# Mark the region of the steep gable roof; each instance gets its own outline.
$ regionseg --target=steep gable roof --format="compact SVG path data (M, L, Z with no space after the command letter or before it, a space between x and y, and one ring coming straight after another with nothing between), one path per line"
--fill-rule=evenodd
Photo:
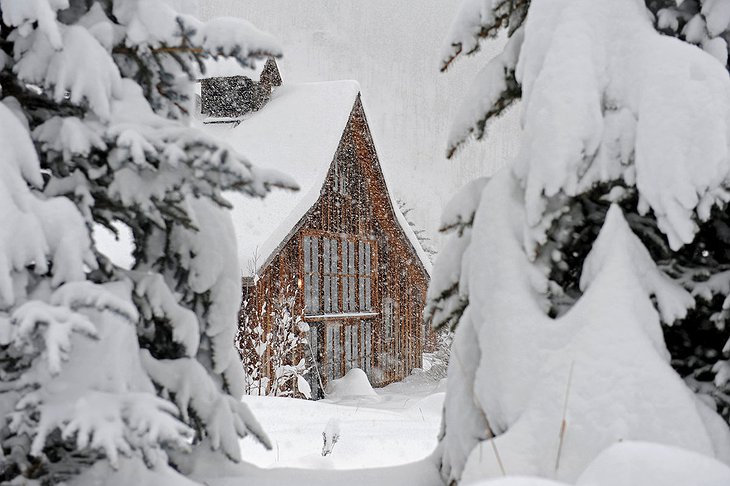
M277 88L268 104L238 124L205 125L205 130L229 144L259 167L278 170L292 177L301 186L298 192L276 190L262 199L253 199L237 194L225 194L233 206L233 218L238 244L239 263L245 276L252 276L264 266L319 197L352 111L359 103L359 85L354 80L287 85ZM429 274L430 263L407 222L398 210L393 198L389 192L396 219Z

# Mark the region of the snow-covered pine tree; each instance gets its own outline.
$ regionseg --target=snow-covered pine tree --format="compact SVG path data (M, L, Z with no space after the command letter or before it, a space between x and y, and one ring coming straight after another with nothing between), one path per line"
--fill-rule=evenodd
M481 41L507 31L505 48L479 73L454 122L447 152L451 157L468 138L484 138L488 124L518 100L522 100L523 147L514 163L488 180L477 180L460 191L444 214L443 227L456 231L436 261L428 306L435 322L456 327L440 445L442 475L448 482L498 474L539 474L574 479L596 455L615 441L636 439L674 444L730 461L730 433L717 414L688 389L669 366L668 346L681 373L702 370L697 380L715 379L713 394L722 413L729 368L720 353L729 351L726 300L730 292L726 253L730 163L730 82L720 44L730 24L727 2L696 2L708 39L696 40L678 19L675 33L712 54L656 32L667 29L674 2L623 0L597 3L574 0L466 0L455 20L441 64L444 71L459 55L477 52ZM570 450L557 443L563 404L569 395L576 402L570 410ZM663 403L674 403L673 410L662 409Z
M433 269L432 279L428 289L427 301L424 312L425 320L438 330L444 328L450 331L454 330L469 302L466 282L461 282L464 255L471 242L471 232L477 207L480 202L481 194L488 180L487 178L479 178L465 185L443 210L438 230L446 235L446 240Z
M285 176L259 171L240 155L192 128L189 118L194 81L208 56L231 56L246 66L254 58L279 54L278 43L243 20L219 19L204 23L175 11L167 2L147 0L0 0L2 18L0 54L2 191L0 241L0 481L29 479L52 485L69 479L128 485L132 477L161 485L166 480L185 482L181 476L196 464L197 451L209 458L241 459L237 439L251 433L268 447L268 440L240 398L243 382L233 343L240 298L240 283L232 225L222 190L236 190L260 198L273 186L293 186ZM90 237L94 225L126 225L132 230L135 262L131 271L116 267Z
M730 298L730 254L727 249L730 242L730 211L725 208L714 208L708 221L698 221L699 230L693 242L684 246L679 252L672 252L664 245L647 243L654 258L669 274L683 282L696 298L696 305L689 312L686 318L664 327L665 335L675 368L697 392L712 398L725 420L730 423ZM655 17L655 26L659 31L697 45L715 57L730 70L730 3L716 0L687 0L678 5L675 1L657 0L646 2ZM658 242L662 240L650 218L641 222L638 231L644 240Z

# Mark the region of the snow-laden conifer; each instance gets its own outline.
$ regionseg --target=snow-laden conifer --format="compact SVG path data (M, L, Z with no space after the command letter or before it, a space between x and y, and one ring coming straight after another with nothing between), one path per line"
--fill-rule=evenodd
M659 32L656 1L622 0L607 2L466 0L456 18L442 58L444 70L460 55L477 52L481 40L506 31L506 46L479 74L454 122L448 152L452 155L467 139L484 137L488 123L520 99L523 146L515 161L488 181L464 189L447 209L445 228L459 228L435 265L428 309L436 322L456 327L440 448L442 473L447 482L507 474L533 474L573 480L603 450L619 440L641 440L679 446L730 462L730 432L721 419L723 390L708 388L717 403L695 394L671 367L668 349L697 353L704 373L693 381L715 377L716 388L728 377L719 354L730 336L724 331L726 253L723 246L730 170L730 85L725 59ZM689 342L673 345L672 333L680 325ZM712 19L714 33L727 31L719 16ZM698 329L714 328L710 344ZM714 348L714 358L703 354L701 348Z
M687 0L680 2L673 0L647 0L647 5L654 15L654 21L658 30L664 33L678 37L700 47L715 57L722 63L730 67L730 62L728 58L730 35L730 4L722 0Z
M235 190L260 198L273 186L292 186L284 176L257 170L244 157L191 127L192 85L209 56L228 56L246 65L257 57L280 54L276 41L242 20L219 19L204 23L173 10L166 2L147 0L2 0L2 50L0 54L0 154L3 170L0 179L0 397L1 480L37 479L50 484L68 480L127 484L132 476L158 483L185 473L198 451L240 461L238 438L252 434L266 446L270 444L255 419L239 400L243 381L233 342L241 285L232 225L222 191ZM118 268L91 237L93 227L130 227L134 246L133 269Z

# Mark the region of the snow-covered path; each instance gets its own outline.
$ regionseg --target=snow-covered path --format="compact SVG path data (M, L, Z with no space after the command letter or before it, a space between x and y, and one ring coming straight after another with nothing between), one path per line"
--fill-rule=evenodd
M272 451L267 451L250 438L241 441L242 457L248 462L264 468L291 467L314 469L353 469L394 466L424 459L435 449L444 395L437 384L412 376L404 382L395 383L377 391L377 397L356 397L338 400L307 401L287 398L245 396L244 400L270 436L274 447ZM331 454L326 457L321 456L323 442L322 433L331 418L339 421L340 437Z
M273 451L267 451L250 438L240 442L244 464L229 464L225 470L208 467L204 460L196 466L195 478L210 486L239 486L244 478L247 484L262 486L276 485L359 486L444 486L435 463L430 457L437 443L437 436L440 424L445 384L430 381L422 375L413 375L404 381L375 390L376 395L314 401L285 398L245 396L243 400L247 403L270 437L274 446ZM323 432L333 418L338 424L340 436L330 455L322 457Z
M285 468L263 469L246 464L238 465L228 473L217 471L196 478L208 486L238 486L245 485L268 486L417 486L445 486L434 462L425 460L414 463L384 468L375 468L352 470L320 470Z

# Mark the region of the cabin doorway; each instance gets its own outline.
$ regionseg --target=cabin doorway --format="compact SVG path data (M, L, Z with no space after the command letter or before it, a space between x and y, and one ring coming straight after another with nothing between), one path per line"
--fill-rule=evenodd
M366 374L371 382L375 385L373 370L373 320L347 320L331 320L310 324L309 342L310 354L314 362L310 372L309 382L312 389L314 398L320 398L324 396L322 386L326 387L328 383L343 376L352 368L361 368Z

